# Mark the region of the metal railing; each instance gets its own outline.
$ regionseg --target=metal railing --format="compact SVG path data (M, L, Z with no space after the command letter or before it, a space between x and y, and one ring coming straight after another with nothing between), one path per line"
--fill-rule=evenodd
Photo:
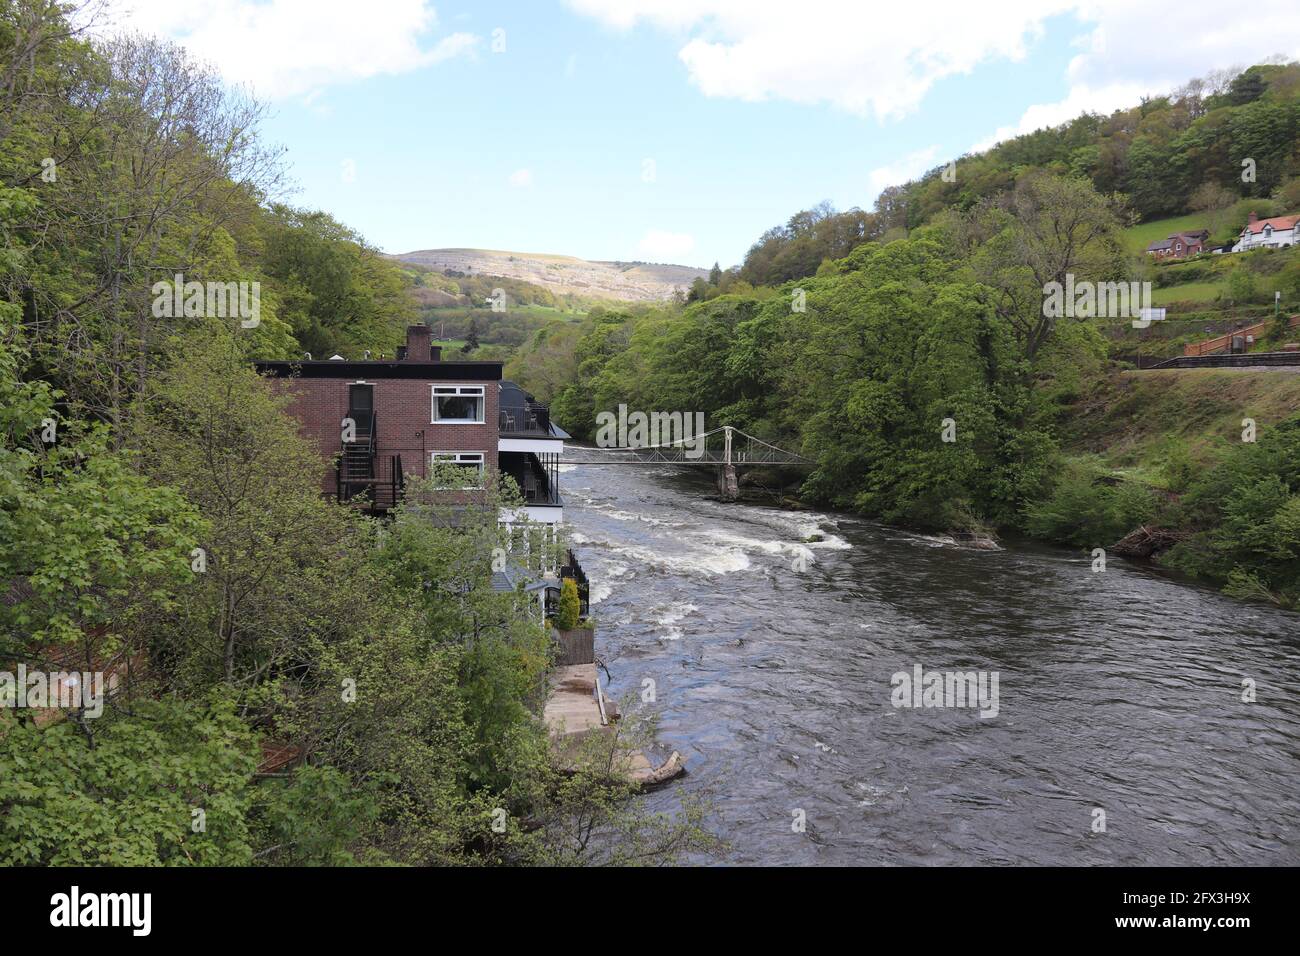
M543 403L530 402L522 406L503 407L499 411L499 431L503 433L550 435L549 406Z
M1153 369L1205 368L1231 368L1300 366L1300 351L1290 352L1267 352L1181 356L1167 360L1151 367Z

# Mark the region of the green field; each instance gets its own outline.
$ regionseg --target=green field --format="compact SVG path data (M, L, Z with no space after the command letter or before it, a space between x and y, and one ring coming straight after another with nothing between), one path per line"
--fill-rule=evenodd
M1209 281L1200 281L1181 284L1152 290L1152 303L1156 306L1164 306L1177 302L1195 302L1199 303L1212 302L1216 299L1224 287L1224 283Z
M1136 225L1124 230L1126 246L1132 252L1141 254L1152 241L1163 239L1176 232L1209 228L1208 217L1205 213L1194 213L1188 215L1152 221Z

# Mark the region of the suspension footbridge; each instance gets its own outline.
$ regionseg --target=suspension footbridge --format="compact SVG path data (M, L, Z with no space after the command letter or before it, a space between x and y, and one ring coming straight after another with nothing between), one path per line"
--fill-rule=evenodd
M813 467L816 462L744 432L732 426L722 426L710 431L669 443L621 447L566 446L564 460L566 464L601 465L662 465L711 466L719 469L719 488L724 497L735 498L738 492L736 467L747 466Z

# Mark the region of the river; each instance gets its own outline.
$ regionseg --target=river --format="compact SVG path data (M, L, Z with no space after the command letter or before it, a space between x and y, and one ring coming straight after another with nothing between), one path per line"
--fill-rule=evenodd
M598 651L612 672L611 695L659 713L658 739L685 756L689 775L643 800L669 810L684 792L707 794L715 809L712 828L729 843L723 862L744 864L1300 864L1300 614L1240 603L1206 589L1112 558L1101 574L1084 553L1014 542L999 551L978 551L845 516L712 501L704 476L665 466L564 466L564 499L576 549L591 580ZM924 670L996 672L999 680L996 717L969 707L894 707L891 676ZM1256 700L1243 703L1243 680L1253 680ZM652 680L655 702L642 705L638 699Z

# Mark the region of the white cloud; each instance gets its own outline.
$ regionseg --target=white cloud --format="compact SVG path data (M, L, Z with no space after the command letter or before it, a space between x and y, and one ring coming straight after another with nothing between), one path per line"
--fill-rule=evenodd
M1075 43L1082 51L1071 59L1063 72L1071 86L1065 99L1030 106L1016 123L1001 127L970 149L976 153L1008 138L1065 122L1086 111L1103 115L1136 105L1142 96L1166 94L1196 76L1224 68L1250 65L1277 53L1300 59L1300 8L1291 0L1264 0L1252 5L1249 16L1223 16L1223 9L1209 3L1200 8L1184 4L1173 14L1159 7L1143 7L1114 0L1079 4L1080 18L1096 25Z
M857 115L896 118L914 110L934 83L947 76L966 73L985 60L1023 58L1027 40L1037 34L1045 17L1066 6L1069 0L1002 0L993 16L984 5L963 0L932 0L928 3L878 4L809 0L791 4L788 0L566 0L572 8L623 30L643 21L685 35L678 53L692 80L706 95L754 101L781 99L810 104L827 102Z
M672 262L688 255L695 246L695 238L688 234L656 230L649 230L638 244L639 251L648 261L663 262Z
M515 171L510 175L508 180L511 187L520 188L530 187L533 183L533 175L531 169L526 168L522 168Z
M771 99L830 104L858 115L893 119L914 111L934 84L945 77L970 73L983 62L1021 59L1051 17L1071 13L1082 30L1078 53L1060 69L1072 92L1059 104L1087 103L1103 109L1121 91L1162 92L1208 70L1258 61L1275 52L1300 57L1300 5L1291 0L1259 0L1236 12L1205 0L1173 8L1124 0L1000 0L995 7L966 0L917 0L904 4L848 3L824 0L567 0L568 6L620 30L644 23L681 35L678 55L694 84L707 95L754 101ZM1039 116L1056 115L1043 103Z
M324 87L383 75L409 72L474 51L481 39L471 33L455 32L435 40L431 35L439 20L429 0L369 0L361 5L352 0L210 0L185 4L174 0L127 0L117 22L120 26L177 40L197 57L213 64L229 82L248 84L262 97L276 99L312 94Z
M887 186L901 184L916 178L937 165L938 147L933 145L900 158L897 162L873 169L869 175L870 194L874 199Z

